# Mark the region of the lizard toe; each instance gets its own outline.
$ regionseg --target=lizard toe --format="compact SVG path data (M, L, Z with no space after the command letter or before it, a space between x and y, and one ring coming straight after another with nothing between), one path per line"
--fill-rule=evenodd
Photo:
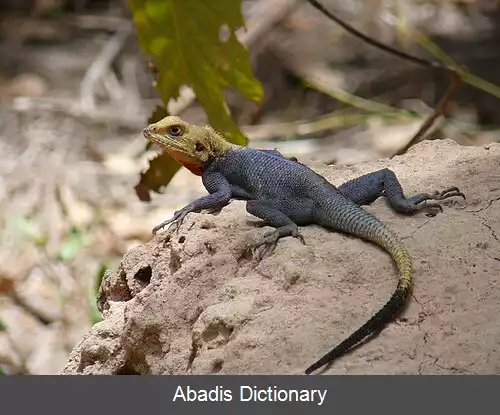
M279 232L275 231L271 231L263 235L263 236L260 240L253 243L249 244L247 250L253 253L253 254L257 254L257 258L260 262L264 257L272 252L276 246L277 242L279 238ZM258 248L264 247L262 250Z
M152 234L155 235L166 226L173 221L171 220L167 220L155 226L152 230Z
M300 240L300 241L303 245L307 245L303 236L297 229L296 231L292 232L291 236Z
M280 235L280 233L276 230L273 231L265 233L262 240L262 244L269 245L273 244L274 243L279 239Z
M443 212L443 209L441 205L437 203L432 203L424 202L421 208L421 210L427 211L426 212L426 216L429 217L433 217L437 215L439 213Z
M434 200L441 200L446 199L452 197L461 197L465 200L466 198L464 194L456 187L451 187L449 188L444 190L440 192L436 192L434 196Z
M182 211L175 211L173 217L165 221L154 227L152 231L153 235L156 235L157 232L165 227L170 224L168 231L178 231L179 228L188 212L185 212L181 210Z
M264 245L270 245L275 244L279 237L279 232L275 230L275 231L268 232L263 235L262 239L249 245L249 248L255 249L260 247Z
M173 232L178 233L181 226L184 220L188 213L189 212L181 211L175 213L173 217L178 216L171 224L168 230Z
M178 233L180 225L181 224L177 221L173 222L172 222L168 228L168 232L173 232Z

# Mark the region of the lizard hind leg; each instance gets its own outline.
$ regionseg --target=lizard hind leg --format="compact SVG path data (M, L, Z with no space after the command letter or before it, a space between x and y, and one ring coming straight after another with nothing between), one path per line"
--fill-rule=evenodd
M427 211L427 216L435 216L438 212L443 211L441 205L431 201L439 201L453 197L461 197L465 199L465 195L456 187L450 187L440 192L428 193L421 193L407 198L397 177L393 171L389 169L383 169L378 171L366 174L343 184L339 187L339 191L346 197L350 199L359 205L365 205L371 203L381 196L385 196L394 210L400 213L407 214L413 214L422 211Z

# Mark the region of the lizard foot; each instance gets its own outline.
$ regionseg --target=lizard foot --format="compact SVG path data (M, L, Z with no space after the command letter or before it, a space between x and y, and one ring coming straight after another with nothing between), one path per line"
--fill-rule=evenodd
M270 245L274 244L281 238L286 236L290 236L294 237L298 239L305 245L305 241L302 235L297 228L292 229L286 228L288 227L284 227L265 233L262 239L255 243L250 245L251 248L257 248L263 245Z
M422 194L415 197L416 201L414 201L414 205L417 210L422 211L426 211L426 216L431 217L436 216L438 213L443 211L442 206L438 203L429 202L430 200L439 201L444 200L451 197L461 197L464 199L466 199L465 195L456 187L451 187L441 191L442 192L437 191L431 194ZM408 199L411 200L412 198Z
M152 233L155 236L157 232L162 229L166 226L170 224L168 231L173 231L178 232L179 229L184 219L189 212L182 210L178 211L175 211L173 217L170 219L166 220L153 228Z
M263 252L259 255L259 259L261 259L268 253L274 250L276 246L278 239L287 236L291 236L296 238L300 240L302 244L307 245L302 235L298 230L296 226L292 228L293 227L284 226L284 227L265 233L260 241L254 243L249 245L247 249L254 251L261 246L265 245Z
M428 200L443 200L452 197L462 197L465 201L466 197L457 187L451 187L441 191L442 192L437 191L432 194ZM426 214L429 218L435 216L438 212L442 212L443 210L441 205L437 203L424 203L423 209L428 210Z

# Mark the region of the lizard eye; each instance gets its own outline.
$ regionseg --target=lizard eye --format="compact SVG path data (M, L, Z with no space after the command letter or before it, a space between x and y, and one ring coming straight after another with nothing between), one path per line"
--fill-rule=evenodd
M170 135L175 136L180 136L182 133L183 132L181 127L177 125L172 125L174 126L169 127L169 131Z

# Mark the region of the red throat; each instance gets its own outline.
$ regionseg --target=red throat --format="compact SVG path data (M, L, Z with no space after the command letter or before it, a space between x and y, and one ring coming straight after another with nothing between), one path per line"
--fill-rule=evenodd
M165 151L179 162L179 163L190 171L194 174L200 177L202 173L202 169L201 165L190 160L188 160L183 157L180 154L170 150Z

